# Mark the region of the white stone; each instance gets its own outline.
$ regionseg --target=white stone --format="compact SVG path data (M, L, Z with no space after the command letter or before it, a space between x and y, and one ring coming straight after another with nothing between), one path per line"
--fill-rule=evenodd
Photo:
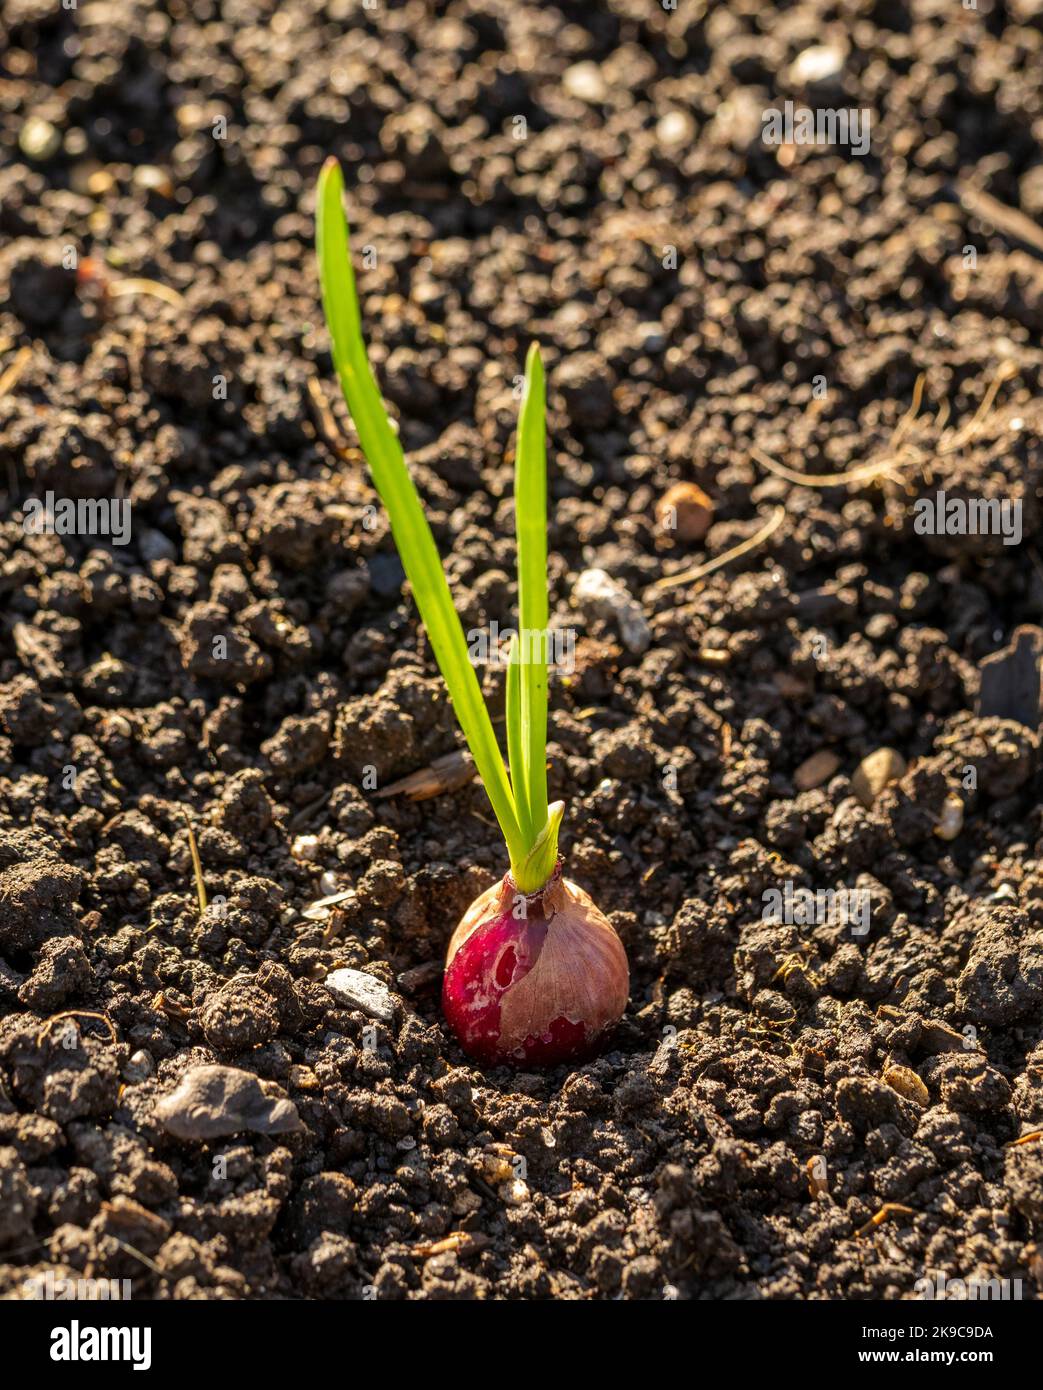
M563 76L563 87L567 93L577 99L589 104L601 103L607 95L607 87L601 69L595 62L583 61L573 65L566 70Z
M383 1022L392 1023L395 1012L395 999L386 985L372 975L351 968L342 968L332 972L325 980L325 985L336 1001L346 1007L356 1009Z
M684 112L675 110L664 114L656 124L656 137L658 142L667 147L677 147L690 144L695 134L695 126L691 117Z
M810 85L828 80L839 75L843 68L844 54L840 49L830 45L814 45L804 50L793 63L791 70L791 76L794 82L800 85Z
M580 573L573 591L573 599L581 609L595 616L615 618L624 644L632 652L636 654L646 651L651 641L651 630L641 607L622 583L608 575L603 569L593 568Z

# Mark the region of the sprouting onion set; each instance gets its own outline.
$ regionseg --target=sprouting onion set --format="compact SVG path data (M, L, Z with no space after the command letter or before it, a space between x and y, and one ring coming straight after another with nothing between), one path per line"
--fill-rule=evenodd
M515 485L519 620L508 663L506 712L508 775L432 533L368 362L343 207L343 180L338 162L330 158L320 174L317 201L317 248L324 309L340 383L376 488L389 515L394 540L459 723L504 838L510 866L503 879L473 901L450 936L442 993L443 1012L464 1050L480 1062L546 1066L591 1055L623 1013L628 995L628 963L618 935L587 894L563 875L557 846L565 803L548 804L546 756L548 693L547 487L544 371L537 344L529 348L518 428Z

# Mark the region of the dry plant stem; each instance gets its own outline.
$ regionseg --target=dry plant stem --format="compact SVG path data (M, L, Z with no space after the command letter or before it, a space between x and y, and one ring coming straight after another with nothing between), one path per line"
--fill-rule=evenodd
M165 1271L145 1254L127 1242L113 1235L112 1239L117 1246L150 1270L159 1277L165 1277ZM111 1204L102 1203L103 1210L107 1207L111 1208Z
M920 411L926 382L926 374L922 372L916 377L911 404L892 434L889 447L893 450L897 451Z
M118 1037L113 1024L107 1015L96 1011L76 1010L67 1010L51 1016L43 1024L37 1035L37 1046L41 1045L44 1039L50 1032L56 1023L66 1018L84 1018L93 1019L104 1023L114 1044L118 1042Z
M315 377L309 377L307 381L307 389L314 408L326 444L339 457L347 461L356 462L360 457L360 452L352 449L344 440L331 408L320 383Z
M884 1204L866 1223L855 1232L856 1238L861 1238L880 1225L890 1216L901 1216L914 1217L917 1213L911 1208L901 1204L888 1202Z
M1002 203L990 194L972 187L964 181L959 181L956 186L960 201L965 210L992 223L1004 234L1020 239L1043 254L1043 230L1025 214Z
M207 911L207 897L203 878L202 867L195 835L192 827L186 816L186 825L188 833L190 852L192 859L194 876L200 912L201 916Z
M0 400L14 390L30 361L32 355L30 347L24 346L19 350L14 359L4 370L0 376Z
M751 457L769 471L797 485L823 487L841 485L872 479L897 467L905 466L911 459L902 460L897 453L884 459L841 473L822 475L799 473L772 459L755 447L750 448ZM897 450L919 412L925 384L925 374L920 373L915 381L912 402L893 432L889 445L890 449Z
M905 467L915 461L911 458L902 460L890 458L838 474L817 475L801 473L778 462L751 445L749 456L768 471L795 485L822 488L869 481L890 472L897 467Z
M157 298L176 308L183 307L185 297L177 290L160 282L145 278L128 278L112 282L106 290L109 298L131 295L143 295Z
M463 750L456 750L433 761L428 765L373 793L375 799L381 799L405 793L412 802L425 800L457 789L467 784L474 778L476 771L473 761Z
M841 473L827 474L806 474L789 468L752 446L749 455L768 471L796 485L821 488L862 483L890 473L894 470L913 466L923 469L931 460L921 451L891 454L879 460ZM947 457L971 441L981 429L992 410L1000 387L1017 373L1017 365L1008 359L1000 363L972 419L940 440L933 452L933 457ZM901 445L919 410L923 393L924 375L920 374L915 385L912 404L896 428L889 445L892 450ZM946 401L942 403L935 421L936 428L941 429L948 417L950 404ZM904 445L906 452L914 446Z
M944 455L951 453L971 440L980 430L991 411L1001 385L1017 374L1017 365L1007 358L1001 363L988 387L981 403L968 425L962 427L954 432L950 439L941 441L938 452Z
M659 591L698 581L731 561L756 548L769 538L779 526L785 514L785 507L779 506L768 521L756 534L725 553L709 561L681 574L667 577L656 581L650 586L653 591Z

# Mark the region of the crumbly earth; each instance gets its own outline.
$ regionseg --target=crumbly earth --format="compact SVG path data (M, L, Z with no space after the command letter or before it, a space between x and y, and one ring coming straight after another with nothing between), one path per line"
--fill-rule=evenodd
M1038 510L1043 259L1043 4L1038 0L801 0L786 6L699 0L375 0L141 0L9 0L2 10L0 413L0 1117L0 1295L22 1297L30 1275L131 1279L135 1297L394 1299L911 1298L920 1278L1010 1278L1035 1298L1042 1269L1043 1142L1011 1143L1043 1127L1043 859L1038 728L977 710L981 661L1043 615ZM551 793L566 800L565 861L619 930L632 962L631 1004L606 1053L593 1063L544 1075L478 1070L447 1035L437 1007L441 953L460 912L506 868L496 828L476 782L421 803L376 794L459 746L450 711L332 377L312 255L314 179L328 152L344 161L365 324L467 628L514 621L512 467L517 380L529 341L542 341L551 380L552 611L578 634L574 670L552 681ZM938 490L1023 502L1024 540L918 535L912 505ZM764 144L760 113L785 101L871 112L871 150ZM24 531L27 500L55 496L132 502L130 541ZM764 921L765 892L786 887L868 889L869 930ZM714 519L664 531L656 505L676 482L698 484ZM576 579L596 567L626 586L638 614L573 604ZM906 774L860 800L851 781L863 757L883 747L901 754ZM775 518L772 534L695 584L652 586L753 537ZM849 485L793 481L862 466L908 445L903 468ZM193 825L210 905L200 914L187 827ZM503 671L488 667L484 688L502 719Z

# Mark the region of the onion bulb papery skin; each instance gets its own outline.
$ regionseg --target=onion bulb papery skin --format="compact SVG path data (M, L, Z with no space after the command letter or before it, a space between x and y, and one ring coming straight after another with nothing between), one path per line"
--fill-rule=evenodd
M550 1067L563 1062L583 1060L596 1052L625 1009L630 984L626 955L616 932L585 891L561 875L560 864L541 891L529 895L519 893L510 875L479 896L465 913L450 941L443 983L443 1012L464 1051L483 1064Z

